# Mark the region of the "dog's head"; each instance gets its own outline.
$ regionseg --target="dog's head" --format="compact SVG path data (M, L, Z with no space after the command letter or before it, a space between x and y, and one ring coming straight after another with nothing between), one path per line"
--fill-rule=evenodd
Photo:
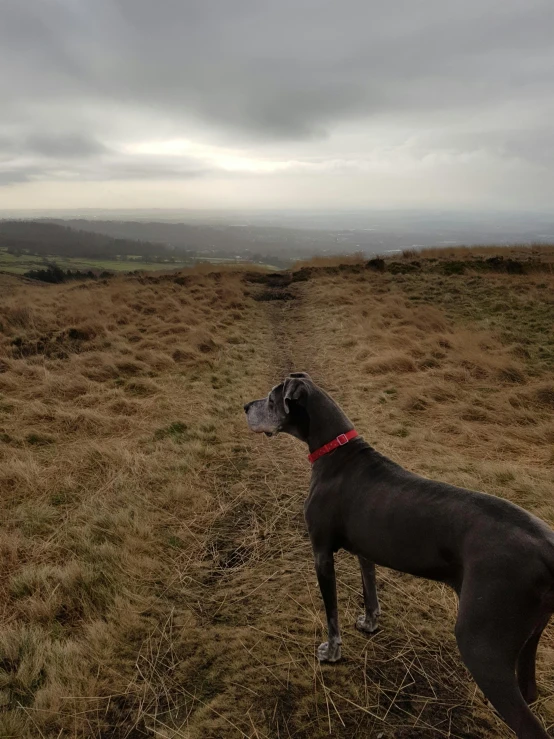
M290 374L283 382L272 388L267 397L246 403L244 408L250 430L272 436L280 432L288 433L302 440L307 440L309 429L309 417L306 409L308 397L313 390L314 385L308 374L300 372Z

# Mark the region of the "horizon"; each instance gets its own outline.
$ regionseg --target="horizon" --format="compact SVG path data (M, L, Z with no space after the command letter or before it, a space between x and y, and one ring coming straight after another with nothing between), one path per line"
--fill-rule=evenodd
M268 253L268 243L272 244L269 252L275 257L280 253L341 253L363 252L369 254L402 249L458 245L501 245L554 243L554 213L547 211L535 211L424 209L260 209L82 209L52 210L29 209L9 212L0 210L0 223L36 221L68 226L79 231L95 231L105 235L165 243L172 246L188 244L193 231L205 247L220 255L224 252L242 253L245 248Z

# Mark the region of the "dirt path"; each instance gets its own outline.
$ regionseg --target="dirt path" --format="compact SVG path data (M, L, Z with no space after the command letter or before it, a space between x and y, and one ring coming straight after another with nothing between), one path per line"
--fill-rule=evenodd
M288 436L270 440L249 436L242 465L232 486L237 503L212 526L213 557L210 570L195 592L200 621L192 649L189 634L179 684L191 684L185 737L253 737L309 739L332 736L365 739L372 737L505 737L509 734L487 710L459 661L451 629L442 622L452 618L453 596L443 588L389 572L379 572L379 586L384 614L382 631L368 641L352 627L362 603L358 570L353 558L341 553L338 558L338 589L345 644L342 664L321 667L315 658L315 648L324 636L324 615L301 511L310 476L304 448ZM269 354L268 379L277 383L287 371L302 369L312 373L340 397L345 395L326 360L321 328L311 324L311 286L300 283L255 286L252 293L263 297ZM435 632L437 619L442 627Z

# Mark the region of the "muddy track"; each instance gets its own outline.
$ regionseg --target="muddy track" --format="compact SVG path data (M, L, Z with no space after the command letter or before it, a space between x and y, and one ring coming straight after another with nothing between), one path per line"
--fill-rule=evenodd
M289 455L282 438L270 442L272 452L280 463L291 464L291 454L302 459L300 480L296 469L285 470L279 482L291 488L287 498L289 522L281 521L268 556L275 556L283 538L295 542L296 556L291 568L298 574L293 582L287 577L281 581L283 599L293 601L293 606L286 617L275 621L276 631L288 632L304 608L313 633L315 620L322 629L310 635L305 619L304 629L298 629L298 641L293 650L296 670L291 677L291 690L285 691L275 709L277 714L288 705L289 721L270 725L277 736L318 737L328 733L338 737L455 737L504 736L503 726L493 729L488 720L475 715L462 697L465 686L457 652L434 641L413 643L409 634L403 642L387 622L390 613L394 625L397 613L407 610L405 599L409 597L404 576L384 570L379 571L379 591L385 611L382 633L372 640L362 639L352 627L353 618L361 606L361 588L356 564L350 556L340 553L337 557L337 578L343 630L345 634L347 655L341 664L330 669L314 664L314 645L324 636L322 603L315 582L310 548L301 514L301 508L308 482L309 470L301 446L292 440ZM278 382L291 371L306 370L340 400L344 389L335 379L326 360L327 334L311 324L313 317L309 282L282 273L254 282L251 295L263 304L271 329L274 382ZM330 695L338 702L335 709L340 718L319 716L312 726L298 722L301 705L307 701L305 688L301 686L306 677L306 666L298 665L300 651L314 682L314 693L310 703L311 721L322 709ZM386 721L372 714L381 702ZM436 684L428 675L436 675L439 664L440 679ZM421 617L416 604L412 618ZM259 590L260 602L269 594ZM300 572L305 582L298 583ZM368 684L374 686L363 694Z
M409 622L421 623L426 604L419 590L415 599L402 576L384 571L379 573L379 589L384 611L383 630L369 640L358 633L353 625L361 607L361 585L356 563L349 555L337 554L338 589L345 642L342 663L331 667L318 665L314 648L325 637L324 616L302 511L310 474L303 445L285 435L269 440L245 433L242 417L237 417L237 438L241 439L241 451L220 467L214 486L221 490L219 514L210 522L202 560L194 566L188 591L196 626L183 634L182 659L175 681L189 690L178 715L186 715L190 739L240 739L322 739L327 736L361 739L380 736L384 739L504 736L469 710L465 697L466 684L453 645L418 635ZM259 393L291 371L306 370L340 399L344 389L333 387L333 366L327 354L333 335L312 324L314 317L310 283L284 273L244 278L244 291L262 307L258 334L251 336L267 373ZM405 615L400 627L395 618L399 612ZM203 523L199 521L198 536L202 536Z
M304 306L307 274L286 272L266 275L254 275L246 278L253 284L252 298L265 304L267 315L272 330L275 380L279 381L286 375L294 371L314 371L313 358L309 360L306 351L306 336L308 332L303 310Z
M272 329L273 337L275 373L279 380L291 372L304 369L298 366L297 351L296 345L298 337L293 327L296 327L297 331L302 320L301 315L303 296L301 286L295 285L292 289L288 288L286 293L292 296L284 300L278 296L283 292L278 288L272 288L276 297L272 301L267 303L267 312Z

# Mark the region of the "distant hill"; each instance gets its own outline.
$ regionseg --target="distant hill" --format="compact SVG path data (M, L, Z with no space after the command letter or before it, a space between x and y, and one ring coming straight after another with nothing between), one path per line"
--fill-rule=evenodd
M184 250L194 255L227 256L241 255L252 261L261 261L262 257L272 256L272 263L276 264L281 259L286 263L290 260L332 250L333 254L343 250L343 241L338 234L325 231L296 228L286 228L266 225L194 224L169 222L97 220L74 219L68 220L56 220L42 220L41 222L70 226L81 231L108 235L114 238L144 240L166 246L173 250ZM346 243L349 251L355 244Z
M15 254L35 254L41 256L53 256L76 257L95 259L114 259L118 256L140 256L144 258L168 258L168 249L164 245L151 243L147 241L128 238L117 238L104 234L78 229L57 223L40 221L20 221L0 220L0 248L4 248Z

